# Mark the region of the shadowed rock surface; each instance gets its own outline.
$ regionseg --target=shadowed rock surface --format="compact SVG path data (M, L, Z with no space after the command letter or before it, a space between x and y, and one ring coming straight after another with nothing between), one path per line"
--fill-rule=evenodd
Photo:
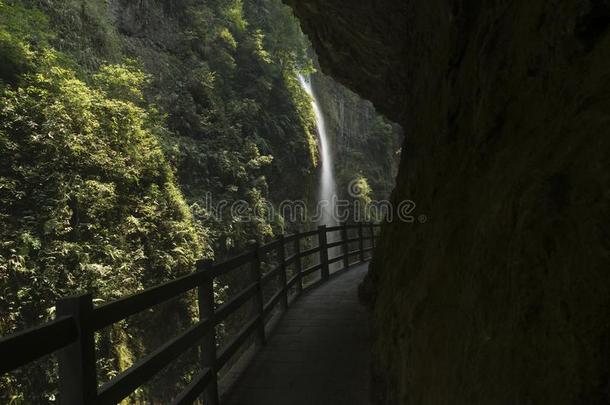
M385 226L369 279L373 297L375 391L379 404L610 404L610 192L610 138L607 131L610 120L610 8L607 1L579 1L481 2L452 0L404 1L285 0L295 11L315 46L324 71L373 102L380 111L403 126L406 136L394 200L412 199L429 220L423 224L395 223Z
M269 338L267 345L257 356L244 375L237 381L235 390L222 402L230 405L369 405L369 335L367 310L358 302L357 289L366 272L368 263L356 267L304 295L287 312Z

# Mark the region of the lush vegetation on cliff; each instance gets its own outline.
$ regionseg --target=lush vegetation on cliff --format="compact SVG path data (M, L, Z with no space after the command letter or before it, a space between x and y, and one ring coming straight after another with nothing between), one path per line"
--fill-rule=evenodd
M56 298L85 291L92 292L98 304L191 272L195 261L204 257L224 258L255 240L264 240L299 225L267 210L285 199L312 201L315 197L317 156L314 121L309 97L300 87L296 75L313 71L307 42L290 11L277 0L150 1L146 2L81 0L51 2L40 0L0 0L0 336L53 318ZM156 346L164 338L190 323L195 314L188 296L141 318L130 319L98 335L100 381L107 380ZM52 357L0 378L0 403L51 403L56 400L55 363ZM168 378L135 393L131 402L169 401L188 376L189 368L167 370ZM227 210L216 209L222 200L226 207L239 200L248 202L247 222ZM162 330L144 334L144 323L163 318ZM227 290L218 288L219 298Z
M54 9L42 2L1 2L0 7L0 235L0 330L3 334L51 319L57 297L91 290L99 303L190 272L196 260L205 256L224 256L233 246L272 236L282 219L264 216L264 211L253 211L254 221L240 222L226 212L212 213L204 203L210 194L215 201L244 199L254 206L273 203L266 177L289 166L302 175L313 174L315 150L312 119L307 97L296 84L295 71L308 68L305 42L288 12L275 1L261 2L266 8L246 7L239 1L220 1L197 5L186 2L168 8L163 3L135 10L119 1L112 5L139 13L133 20L141 23L152 13L170 20L162 25L173 32L172 45L161 51L150 45L137 50L152 53L147 57L133 50L133 36L116 24L112 11L96 2L67 2ZM52 364L45 363L27 369L28 379L18 373L2 378L2 401L35 402L51 401L54 396ZM110 372L128 366L137 353L146 352L146 341L127 344L114 331L111 338L118 347L105 354L101 369ZM189 304L186 300L167 322L175 326L189 322ZM162 75L156 64L170 60L174 75ZM159 29L151 23L140 33L152 39ZM276 33L269 28L269 17L283 22ZM279 153L289 158L273 159ZM164 390L171 395L171 385Z

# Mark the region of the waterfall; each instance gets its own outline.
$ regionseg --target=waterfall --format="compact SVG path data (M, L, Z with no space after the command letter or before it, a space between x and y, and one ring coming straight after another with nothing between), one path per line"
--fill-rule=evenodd
M319 191L319 206L321 210L319 217L320 224L331 226L338 224L333 214L335 211L337 191L334 177L333 162L324 118L320 106L312 88L311 81L300 75L298 77L302 87L312 97L312 106L314 111L320 143L321 177Z

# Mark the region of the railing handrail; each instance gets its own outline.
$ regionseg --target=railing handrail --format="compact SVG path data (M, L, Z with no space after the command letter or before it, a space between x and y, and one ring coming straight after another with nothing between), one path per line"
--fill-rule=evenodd
M0 355L0 373L6 372L31 362L43 356L54 352L74 342L78 338L78 333L74 319L69 316L64 316L38 326L4 337L0 339L1 354L19 352L23 355L19 358L12 356ZM23 347L27 347L27 351L23 351Z
M265 245L254 245L252 250L222 262L198 261L196 272L94 308L90 294L58 300L58 319L0 339L0 373L8 372L60 349L60 403L109 404L120 402L179 355L203 340L205 344L201 346L203 372L196 377L174 403L183 403L205 391L207 404L218 405L217 372L253 332L257 331L259 345L265 342L265 318L279 302L285 310L288 305L288 291L297 284L297 296L303 290L302 277L320 270L322 283L329 278L329 265L341 261L345 269L354 264L348 261L351 256L358 255L358 262L365 262L365 253L374 250L375 228L381 225L357 223L328 227L324 225L315 230L280 236ZM199 290L200 321L166 343L99 388L95 371L95 351L93 335L97 331L135 314L167 301L195 288ZM258 315L249 321L233 340L217 354L214 333L215 327L252 298L257 299ZM218 308L214 308L213 283L214 278L251 263L254 281ZM261 256L275 251L279 252L279 264L264 275L260 271ZM262 285L279 276L281 287L267 303L263 302ZM318 252L321 262L304 269L301 259ZM301 239L318 236L318 246L301 251ZM328 244L327 233L341 231L341 239ZM287 281L286 268L294 263L297 274ZM343 247L341 255L329 258L328 250ZM296 252L287 258L285 248L290 243L294 244ZM358 229L358 236L349 238L349 229ZM358 242L358 248L350 251L348 244ZM371 240L371 247L364 248L364 240ZM365 237L363 229L369 229L369 235Z

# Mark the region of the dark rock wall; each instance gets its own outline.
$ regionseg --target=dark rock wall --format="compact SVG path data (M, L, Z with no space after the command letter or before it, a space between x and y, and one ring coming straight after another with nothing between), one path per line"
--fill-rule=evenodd
M393 200L412 199L429 219L425 224L392 223L384 228L371 276L374 292L376 396L380 404L610 404L610 81L610 6L607 0L518 1L378 0L286 0L295 10L316 48L323 70L374 103L389 118L402 124L407 138Z

